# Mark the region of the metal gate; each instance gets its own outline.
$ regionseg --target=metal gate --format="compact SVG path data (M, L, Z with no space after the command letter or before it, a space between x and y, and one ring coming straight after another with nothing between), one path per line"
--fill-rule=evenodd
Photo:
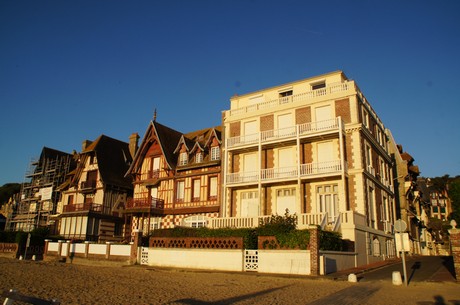
M257 272L258 270L258 250L244 250L244 271L253 271Z

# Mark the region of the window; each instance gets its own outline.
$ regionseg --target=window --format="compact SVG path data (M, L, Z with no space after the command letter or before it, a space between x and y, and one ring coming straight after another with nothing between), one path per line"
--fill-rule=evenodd
M218 146L213 146L215 147L211 147L211 159L212 161L219 160L220 160L220 147Z
M210 177L209 180L209 199L212 200L216 200L217 198L218 193L217 182L217 177Z
M177 182L176 197L177 201L180 202L184 201L185 183L184 181L179 181Z
M150 231L157 230L155 229L160 229L161 227L161 217L151 217L150 220Z
M280 92L279 94L280 102L283 103L287 103L291 101L292 100L291 96L293 95L293 91L291 90L287 90L289 91Z
M199 179L194 179L192 183L193 184L192 195L192 200L195 201L199 201L200 199L200 192L201 184Z
M190 216L188 217L183 219L183 226L195 228L204 227L206 227L207 223L208 220L206 216L200 215L196 215L194 216Z
M369 187L368 190L368 218L369 226L372 228L376 228L375 213L375 206L374 189L373 187Z
M90 155L89 164L96 164L97 162L97 160L95 156L94 155Z
M380 242L377 237L373 241L373 256L376 256L377 257L381 255Z
M73 204L74 200L74 195L69 195L67 203L69 205Z
M202 152L197 152L195 156L195 163L201 163L203 160L203 156Z
M180 167L182 165L186 165L188 160L187 152L181 152L179 158L179 163Z
M363 123L365 126L365 127L369 128L369 116L368 112L364 109L363 110Z
M320 213L327 213L328 221L329 223L333 223L339 214L339 208L338 189L338 185L334 184L335 185L325 185L317 187L317 193L319 208Z
M311 89L314 90L321 89L326 87L326 85L325 81L317 83L311 85Z

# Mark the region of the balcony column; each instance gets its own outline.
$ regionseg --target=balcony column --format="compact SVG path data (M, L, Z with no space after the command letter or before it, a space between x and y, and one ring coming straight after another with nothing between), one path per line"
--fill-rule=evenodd
M261 167L262 157L261 138L261 134L259 131L258 142L258 168L257 166L258 172L258 194L259 210L259 214L262 205L261 198L261 180L262 176Z
M227 183L228 167L229 159L230 155L227 149L228 143L228 139L225 139L225 141L223 141L224 145L223 150L224 150L223 155L224 158L222 163L223 163L223 184L221 194L221 203L220 216L223 217L227 217L227 208L226 210L227 204Z
M342 190L343 193L342 198L345 200L339 200L339 202L344 202L343 211L347 210L347 200L346 196L347 192L347 184L345 172L345 155L344 148L345 150L344 139L344 135L343 131L344 129L343 122L340 116L337 118L339 130L339 150L340 156L341 178L343 187ZM339 208L339 213L340 211L340 206Z
M297 173L297 185L300 201L299 199L298 205L299 211L302 213L303 200L301 186L301 160L302 158L300 146L300 125L296 125L296 153Z

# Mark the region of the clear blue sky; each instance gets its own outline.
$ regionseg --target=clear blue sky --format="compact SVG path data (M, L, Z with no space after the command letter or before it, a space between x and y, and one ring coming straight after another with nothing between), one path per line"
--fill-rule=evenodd
M142 137L156 107L159 122L184 133L221 124L221 111L229 109L229 98L236 93L244 93L337 70L343 70L349 78L354 79L398 142L414 157L424 176L460 175L460 1L370 1L273 1L267 0L233 1L124 1L78 1L0 0L0 184L23 181L25 171L31 158L39 155L43 146L69 152L81 149L81 142L86 139L95 140L101 133L127 142L131 133L138 132Z

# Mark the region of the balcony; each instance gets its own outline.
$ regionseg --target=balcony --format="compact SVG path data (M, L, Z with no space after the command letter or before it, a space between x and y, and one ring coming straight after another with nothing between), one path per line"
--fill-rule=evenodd
M83 191L92 191L96 188L97 184L97 181L95 180L91 180L87 181L82 181L80 184L80 190Z
M337 118L301 124L285 128L265 131L254 134L232 137L227 139L227 149L235 148L243 146L247 146L261 144L284 141L295 139L298 137L303 138L321 134L322 135L330 133L338 132L341 118L337 116Z
M262 183L266 182L290 180L301 178L311 178L321 176L332 176L341 174L342 170L347 171L347 165L344 169L340 160L335 160L333 161L323 162L303 164L300 165L300 172L298 166L280 167L267 169L263 169L260 171L240 172L227 174L227 184L235 184L258 183L259 179Z
M209 223L209 227L214 228L254 228L258 226L271 218L271 216L264 215L266 216L242 217L230 217L214 218L210 219ZM324 222L327 217L327 213L319 213L315 214L309 213L307 214L300 214L296 217L298 221L297 226L298 229L306 229L312 226L316 226L320 225Z
M89 212L102 213L102 204L88 203L82 203L78 204L72 204L66 205L62 208L64 213L78 212Z
M261 110L265 110L277 107L291 103L307 103L314 99L323 97L327 98L330 96L339 92L344 92L355 89L354 81L344 81L346 82L341 82L329 84L326 87L294 95L282 97L274 100L266 101L252 105L249 105L245 107L237 108L226 111L226 117L230 116L241 115Z
M164 199L143 197L144 198L132 198L128 199L126 206L126 210L136 210L140 211L157 209L158 210L164 210Z

